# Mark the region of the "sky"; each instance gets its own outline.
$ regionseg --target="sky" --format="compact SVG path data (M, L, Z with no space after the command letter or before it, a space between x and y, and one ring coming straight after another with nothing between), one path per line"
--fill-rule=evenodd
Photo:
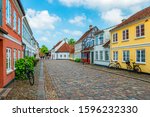
M21 0L25 10L27 19L28 19L30 25L34 35L35 39L38 41L40 46L45 45L50 49L59 41L65 38L69 38L67 39L73 38L77 40L89 29L89 25L97 26L99 29L103 29L119 24L123 19L127 19L129 17L133 14L145 8L146 7L150 6L150 0Z

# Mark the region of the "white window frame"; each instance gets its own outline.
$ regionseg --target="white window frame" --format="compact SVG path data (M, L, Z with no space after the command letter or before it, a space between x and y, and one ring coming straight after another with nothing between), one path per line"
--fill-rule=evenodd
M136 26L136 38L140 38L145 36L145 25L143 24L139 24L141 25ZM142 30L141 32L142 28L141 29L142 25L144 25L144 35L142 35ZM139 27L139 36L137 36L137 27Z
M113 61L118 61L118 51L113 51Z
M17 28L17 15L15 10L14 9L13 16L13 28L16 32Z
M103 51L99 51L100 55L99 54L100 58L100 61L103 61L104 57L103 55Z
M104 50L105 57L105 61L109 61L110 57L109 59L110 55L109 57L109 51L107 49L105 52ZM108 55L108 60L106 60L106 51Z
M121 61L125 62L130 61L130 51L128 50L123 50L123 54L121 55L123 55L122 59L124 59ZM128 60L127 61L127 59L128 59Z
M21 22L20 17L18 17L18 34L21 34L20 26Z
M136 63L141 63L145 64L146 63L146 50L144 49L138 50L140 49L136 50ZM142 51L144 51L145 53L145 61L143 63L142 58ZM137 56L138 58L137 52L140 51L140 61L137 61Z
M15 64L17 60L17 51L18 50L14 49L14 70L15 68Z
M95 51L95 60L98 60L98 51Z
M113 37L112 42L114 43L118 42L118 33L114 33L112 39Z
M10 0L6 0L6 23L10 25L11 25L11 5Z
M6 48L6 66L7 74L11 72L12 70L11 56L11 48Z
M129 40L129 30L127 29L122 32L122 37L123 41ZM128 39L127 36L127 32L128 34ZM124 37L125 37L125 38L124 39Z

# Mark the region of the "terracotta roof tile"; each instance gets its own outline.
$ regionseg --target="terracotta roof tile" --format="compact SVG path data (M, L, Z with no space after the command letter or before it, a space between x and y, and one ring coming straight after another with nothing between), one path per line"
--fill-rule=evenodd
M142 19L146 17L149 17L150 15L150 6L136 13L121 23L115 28L113 30L121 27L135 21Z
M66 43L66 42L55 52L70 52L70 48L69 44Z

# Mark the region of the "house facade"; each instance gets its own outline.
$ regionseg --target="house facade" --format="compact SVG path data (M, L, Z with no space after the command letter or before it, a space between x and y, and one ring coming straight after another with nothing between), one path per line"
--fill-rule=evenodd
M103 29L105 30L100 30L95 33L94 44L94 64L105 66L108 66L110 62L110 30L114 28L112 26L111 28Z
M60 41L55 45L51 51L51 59L56 60L69 60L70 58L70 47L68 43L64 40L63 40L61 41Z
M33 35L33 33L28 22L27 18L25 17L23 17L22 30L22 41L24 49L24 57L27 56L35 56L37 53L37 43Z
M111 31L111 59L114 61L118 61L123 69L127 69L126 65L126 61L130 61L131 63L134 62L139 65L142 71L143 72L150 73L150 7L148 7L143 10L138 12L124 21Z
M21 3L20 0L1 0L0 3L0 9L1 7L0 14L0 66L0 87L4 87L5 86L15 77L15 61L23 57L22 37L22 17L25 16L25 13Z
M99 29L95 26L95 27L90 26L88 31L83 35L82 40L82 49L81 54L82 62L88 63L91 64L89 63L93 64L94 62L94 37L95 31L96 33Z
M76 42L75 47L74 58L77 59L75 58L80 58L81 60L81 56L82 46L82 41L80 39Z

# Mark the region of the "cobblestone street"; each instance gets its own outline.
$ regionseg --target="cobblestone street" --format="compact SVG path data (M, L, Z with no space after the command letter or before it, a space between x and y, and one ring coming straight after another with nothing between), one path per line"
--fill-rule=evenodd
M112 73L106 71L110 71L109 67L104 69L106 70L100 70L101 66L97 69L92 68L94 67L88 67L91 65L82 65L82 64L69 61L61 60L62 61L56 60L46 60L44 63L48 73L49 74L49 78L52 82L56 91L59 100L60 99L65 99L63 100L70 99L76 100L79 99L83 100L87 99L91 100L92 99L96 100L100 99L117 99L117 100L121 99L126 100L124 99L131 100L140 99L138 100L146 99L146 100L150 99L150 83L130 78L131 76L138 77L142 77L147 80L150 76L148 75L143 75L132 73L130 72L128 75L129 77ZM124 74L129 73L126 71L115 71ZM95 68L97 68L96 65Z

